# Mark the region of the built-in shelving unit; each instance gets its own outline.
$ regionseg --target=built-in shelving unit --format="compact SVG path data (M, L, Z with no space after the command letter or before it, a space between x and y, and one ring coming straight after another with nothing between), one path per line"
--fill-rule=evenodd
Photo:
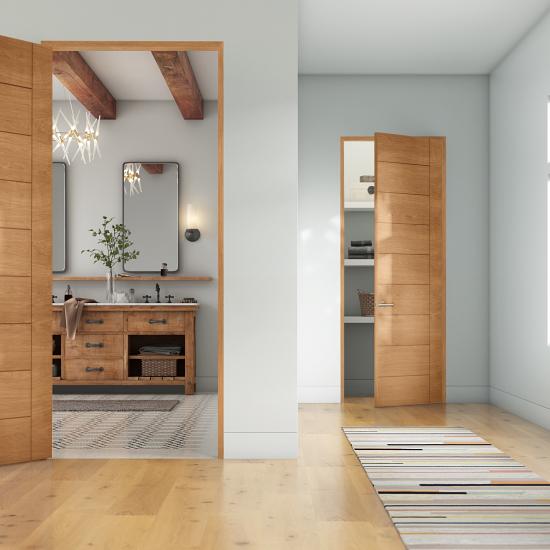
M367 267L374 266L374 259L345 259L343 264L347 267Z
M118 281L129 281L127 282L136 281L178 281L203 282L212 281L214 278L207 276L165 276L155 275L135 276L117 276L114 278ZM86 281L93 282L97 281L101 282L105 282L106 278L105 276L76 276L54 275L52 278L53 281Z

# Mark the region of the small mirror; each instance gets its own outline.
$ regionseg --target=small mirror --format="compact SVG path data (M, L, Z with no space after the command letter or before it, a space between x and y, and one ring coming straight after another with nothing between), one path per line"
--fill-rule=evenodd
M66 168L65 163L55 161L52 165L52 271L55 273L61 273L66 271Z
M140 252L138 258L124 264L123 269L128 272L160 272L162 262L167 264L169 272L178 271L179 265L179 163L151 162L133 162L123 163L123 223L131 232L131 239L134 243L133 248Z

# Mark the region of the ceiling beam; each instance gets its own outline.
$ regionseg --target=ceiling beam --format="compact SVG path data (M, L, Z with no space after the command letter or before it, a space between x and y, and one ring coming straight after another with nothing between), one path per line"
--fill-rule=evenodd
M116 119L116 101L109 91L86 62L78 51L53 51L53 73L61 83L94 117L111 120Z
M204 118L203 109L203 99L197 81L187 54L185 51L152 51L152 53L181 113L186 120L201 120Z
M162 174L164 165L163 163L141 163L141 165L144 169L146 171L150 174Z

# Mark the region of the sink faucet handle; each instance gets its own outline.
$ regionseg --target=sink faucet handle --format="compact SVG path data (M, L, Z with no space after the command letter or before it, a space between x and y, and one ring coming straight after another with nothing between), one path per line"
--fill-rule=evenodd
M149 303L149 299L153 296L149 295L144 295L142 296L145 300L145 303Z
M168 299L168 303L172 303L172 298L176 298L174 297L176 296L169 294L168 295L164 297Z
M55 303L55 299L59 298L58 297L57 295L52 295L52 303Z

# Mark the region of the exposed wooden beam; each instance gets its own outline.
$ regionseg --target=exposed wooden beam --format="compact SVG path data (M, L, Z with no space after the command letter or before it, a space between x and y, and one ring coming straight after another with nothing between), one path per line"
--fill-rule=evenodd
M164 165L163 163L141 163L141 165L144 169L146 171L150 174L162 174Z
M201 120L204 118L203 109L203 99L197 81L187 54L185 51L151 51L180 111L185 119L194 120Z
M53 51L53 73L67 90L96 118L109 119L116 119L116 101L109 91L82 57L78 51Z

